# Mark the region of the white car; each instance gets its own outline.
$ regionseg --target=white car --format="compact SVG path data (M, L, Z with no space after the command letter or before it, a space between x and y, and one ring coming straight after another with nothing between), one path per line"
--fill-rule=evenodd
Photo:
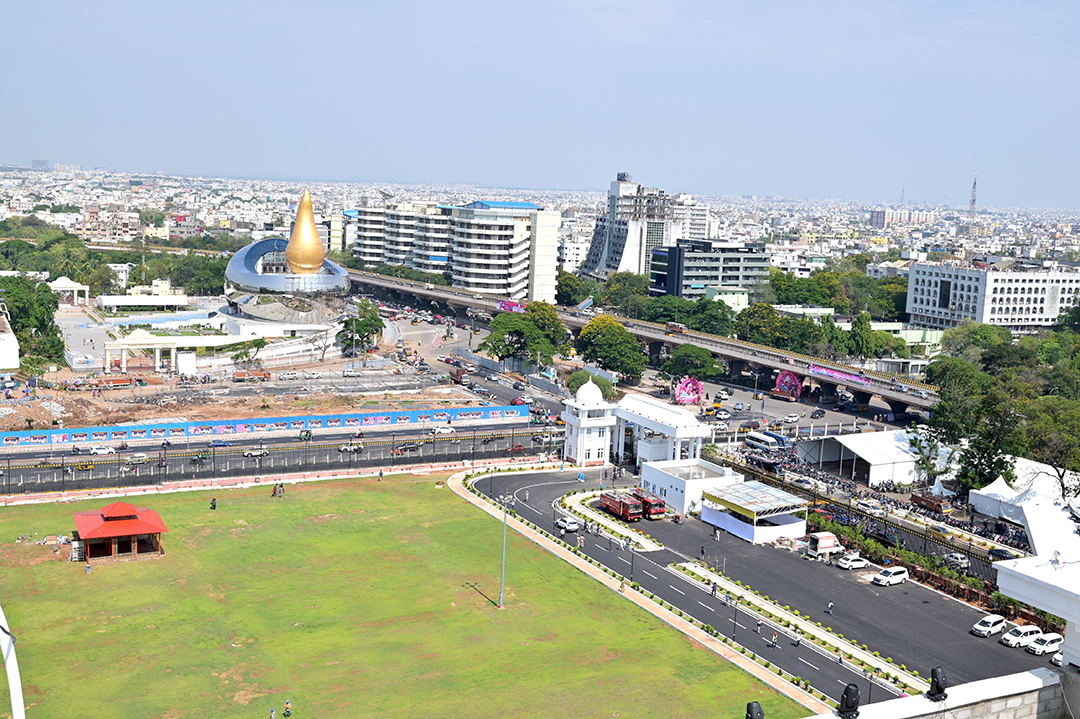
M731 419L731 414L725 410L720 410L715 413L715 416L717 419L726 421Z
M726 389L722 389L716 394L721 400L725 400L730 399L730 393Z
M907 569L902 567L893 567L891 568L886 568L873 577L872 583L881 586L890 586L906 582L909 578L909 574Z
M456 432L456 430L453 426L441 425L432 428L431 432L433 435L446 434L452 434Z
M869 500L859 500L854 507L874 517L884 517L886 513L884 509L876 502Z
M320 379L322 375L320 371L307 371L303 374L305 379Z
M987 637L1002 631L1006 625L1006 621L1003 616L995 614L989 614L984 617L971 628L970 632L976 636Z
M109 455L117 453L114 448L105 446L98 445L96 446L92 446L89 450L89 455Z
M556 521L556 525L568 532L577 532L580 528L580 524L576 518L569 516L562 516Z
M1051 659L1051 663L1056 666L1061 667L1063 664L1063 652L1056 652Z
M1001 637L1000 643L1009 647L1025 647L1040 637L1043 633L1040 628L1030 625L1016 627Z
M1049 653L1055 653L1059 650L1063 640L1063 635L1056 633L1046 633L1033 640L1026 648L1026 652L1038 655L1043 655Z
M729 430L729 424L725 421L721 421L723 422L718 422L714 424L714 430L724 432Z
M869 561L865 558L853 553L844 556L838 561L837 566L842 569L851 570L865 568L869 566Z
M790 424L794 423L798 423L799 419L800 419L800 415L796 413L790 413L783 418L783 422Z

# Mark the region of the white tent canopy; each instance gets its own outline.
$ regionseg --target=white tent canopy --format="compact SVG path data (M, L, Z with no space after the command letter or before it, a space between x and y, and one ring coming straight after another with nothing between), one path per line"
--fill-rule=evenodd
M891 431L832 436L800 441L797 446L800 457L811 463L826 462L840 462L840 474L845 477L853 476L848 467L854 466L856 457L862 465L869 465L868 474L864 474L864 466L857 468L857 479L864 480L873 488L890 481L899 484L909 484L917 481L919 473L916 465L917 453L911 448L907 430Z
M1015 512L1015 516L1008 516L1008 509L1002 508L1011 507L1010 502L1019 494L1000 475L993 483L979 490L972 490L969 494L969 501L978 512L993 517L1003 517L1018 522L1022 516L1019 512Z

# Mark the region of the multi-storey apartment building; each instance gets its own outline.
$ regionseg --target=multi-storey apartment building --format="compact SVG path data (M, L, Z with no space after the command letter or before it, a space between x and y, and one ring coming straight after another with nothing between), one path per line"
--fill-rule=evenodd
M769 277L770 259L764 242L737 243L703 240L681 240L673 247L657 248L653 250L650 272L650 292L655 295L666 294L693 300L705 295L707 287L730 287L749 288L759 283L767 282Z
M1053 326L1068 309L1076 304L1080 291L1080 272L1060 269L1025 269L1009 260L985 268L949 263L914 263L909 270L907 308L912 325L941 329L953 327L966 320L1007 327L1016 335L1031 334Z
M580 269L583 273L602 280L617 272L632 272L638 274L648 274L653 248L673 246L679 238L684 236L682 222L676 217L675 204L676 198L657 188L648 188L633 182L629 173L619 173L609 189L606 211L598 217L589 252Z
M684 238L705 240L709 238L710 213L707 207L696 200L692 195L681 194L675 197L672 206L674 218L680 222L682 227L681 233Z
M870 211L870 223L873 228L885 228L895 224L926 224L934 222L933 212L907 209L880 209Z
M83 218L74 224L75 234L85 242L125 242L135 239L141 239L143 234L138 212L125 212L118 206L103 207L96 205L88 205L83 208Z
M344 213L349 220L346 230L353 253L372 267L381 264L400 265L427 272L450 273L453 285L472 291L523 300L554 302L560 216L557 211L546 211L531 203L477 201L464 206L443 206L428 202L403 203L392 208L360 208Z

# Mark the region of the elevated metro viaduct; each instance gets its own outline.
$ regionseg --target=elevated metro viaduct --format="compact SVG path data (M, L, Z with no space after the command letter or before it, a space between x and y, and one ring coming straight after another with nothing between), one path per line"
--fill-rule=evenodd
M648 355L656 357L665 345L672 350L685 343L705 348L729 364L734 375L747 368L756 371L765 371L771 376L772 370L794 373L804 384L809 382L820 387L823 402L828 403L839 387L846 387L860 407L865 407L875 395L880 397L897 415L911 409L923 410L932 408L939 400L937 387L907 380L900 381L894 375L864 371L852 366L733 339L691 331L672 333L663 325L619 317L618 321L649 347ZM419 301L431 301L457 309L473 308L493 314L500 312L498 303L506 298L470 292L446 286L432 285L350 269L354 285L393 291L413 296ZM567 328L576 333L590 321L591 317L576 316L566 311L559 311L559 317ZM926 392L926 397L915 396L914 391ZM773 387L762 387L763 391L769 391Z

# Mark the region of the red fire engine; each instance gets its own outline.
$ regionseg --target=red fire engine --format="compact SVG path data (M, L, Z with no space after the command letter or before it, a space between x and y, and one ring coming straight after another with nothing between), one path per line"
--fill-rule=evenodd
M605 510L626 521L636 521L642 518L643 510L642 502L633 496L624 492L606 491L600 495L601 505Z
M666 510L666 505L665 500L647 491L640 487L637 487L630 491L636 497L641 500L643 507L643 513L645 518L650 519L661 519L665 516Z

